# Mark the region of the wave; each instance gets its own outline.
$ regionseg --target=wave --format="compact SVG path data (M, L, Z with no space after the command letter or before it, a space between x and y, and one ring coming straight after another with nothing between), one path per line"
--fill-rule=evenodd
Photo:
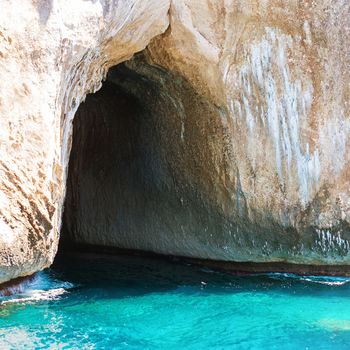
M57 289L45 290L32 290L17 298L12 298L7 300L1 301L0 305L4 305L14 303L28 303L42 301L46 301L55 300L59 299L60 296L68 292L66 289L62 288L55 288Z
M41 301L45 301L56 300L73 288L77 286L69 282L60 280L56 278L51 274L48 274L44 272L39 272L30 282L26 283L20 291L16 293L9 296L4 296L0 297L0 306L17 303L33 303Z
M314 283L331 286L341 286L346 284L350 282L350 278L344 277L322 276L303 276L295 274L287 273L270 273L268 274L267 274L270 278L282 280L291 279L305 282Z

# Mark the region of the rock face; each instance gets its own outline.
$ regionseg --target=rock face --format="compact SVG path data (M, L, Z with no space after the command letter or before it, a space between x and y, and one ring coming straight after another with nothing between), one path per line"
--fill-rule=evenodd
M225 130L221 122L219 109L200 95L182 78L147 63L144 57L138 57L124 65L112 68L102 89L94 95L89 95L76 114L74 125L73 144L69 170L64 218L63 238L67 238L74 242L133 249L141 249L166 254L211 258L224 258L228 255L222 249L227 239L231 223L216 200L217 172L225 168L226 147Z
M216 186L210 189L211 201L221 207L224 216L234 223L233 229L226 232L227 245L221 240L221 247L228 246L228 259L263 261L277 260L315 264L349 263L349 156L346 150L349 144L349 73L350 53L348 46L350 39L349 15L350 5L347 1L291 1L287 2L269 1L207 1L205 6L194 4L190 1L173 1L170 13L170 30L164 35L153 40L149 48L149 55L152 61L187 78L199 93L206 96L216 105L222 107L222 124L226 130L223 140L228 140L224 166L218 166L212 179ZM241 220L243 225L234 225Z
M316 264L350 264L350 206L349 123L350 5L347 0L295 1L282 2L274 0L165 1L161 0L103 1L2 1L0 16L0 256L0 282L30 274L51 264L57 249L65 192L74 115L87 93L98 91L109 68L129 59L147 46L142 55L110 71L107 84L95 95L90 95L77 114L64 224L68 238L78 242L151 250L158 252L221 260L266 262L275 261Z
M80 103L88 92L93 92L101 86L101 81L109 67L129 58L136 52L145 48L151 38L161 33L167 28L169 1L138 0L125 2L117 1L42 1L20 0L8 1L2 0L0 19L0 139L1 151L0 178L0 282L19 276L30 274L51 264L57 249L68 165L73 116Z

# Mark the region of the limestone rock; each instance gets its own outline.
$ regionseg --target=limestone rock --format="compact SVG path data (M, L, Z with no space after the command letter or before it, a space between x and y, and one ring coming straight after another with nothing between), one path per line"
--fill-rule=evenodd
M226 132L222 139L227 141L225 166L218 166L211 176L216 186L210 189L211 201L222 208L223 216L233 223L234 229L225 232L227 244L221 239L222 252L215 255L219 258L227 245L229 260L280 261L299 263L328 264L349 263L350 234L349 227L350 214L349 171L349 99L350 29L349 24L350 4L344 0L300 1L279 2L274 0L258 1L206 1L205 5L187 0L172 1L170 12L170 28L165 35L155 38L148 48L149 56L152 61L186 78L198 92L220 107L217 119ZM245 224L240 226L238 216Z
M151 38L167 29L169 1L164 0L106 1L62 1L0 0L0 153L0 282L31 273L50 265L56 252L58 243L72 128L71 124L75 111L87 93L98 89L109 67L129 58L136 52L145 48Z

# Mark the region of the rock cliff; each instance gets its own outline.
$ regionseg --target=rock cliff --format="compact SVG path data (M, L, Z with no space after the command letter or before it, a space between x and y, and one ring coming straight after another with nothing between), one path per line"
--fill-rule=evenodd
M350 256L349 129L350 4L345 0L298 1L256 0L195 1L185 0L78 1L0 0L0 148L0 282L30 274L51 264L57 250L66 189L74 116L77 112L69 174L64 226L70 239L77 242L149 250L157 252L228 261L284 262L317 264L350 264ZM109 70L108 78L102 89L82 103L87 95L100 89Z
M165 31L168 25L169 1L138 0L132 1L63 1L1 0L0 29L0 138L1 142L0 183L0 282L22 275L27 275L51 264L57 249L62 212L72 131L72 121L76 110L87 93L98 90L109 67L130 58L134 53L145 48L151 38Z

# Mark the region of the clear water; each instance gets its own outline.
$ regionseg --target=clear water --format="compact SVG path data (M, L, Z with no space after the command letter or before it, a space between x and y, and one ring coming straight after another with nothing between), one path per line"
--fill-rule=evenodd
M82 255L66 258L51 269L40 273L21 294L0 298L0 349L225 349L350 349L350 280L345 278L318 278L276 274L238 277L180 263L172 263L155 259L132 257L117 257Z

